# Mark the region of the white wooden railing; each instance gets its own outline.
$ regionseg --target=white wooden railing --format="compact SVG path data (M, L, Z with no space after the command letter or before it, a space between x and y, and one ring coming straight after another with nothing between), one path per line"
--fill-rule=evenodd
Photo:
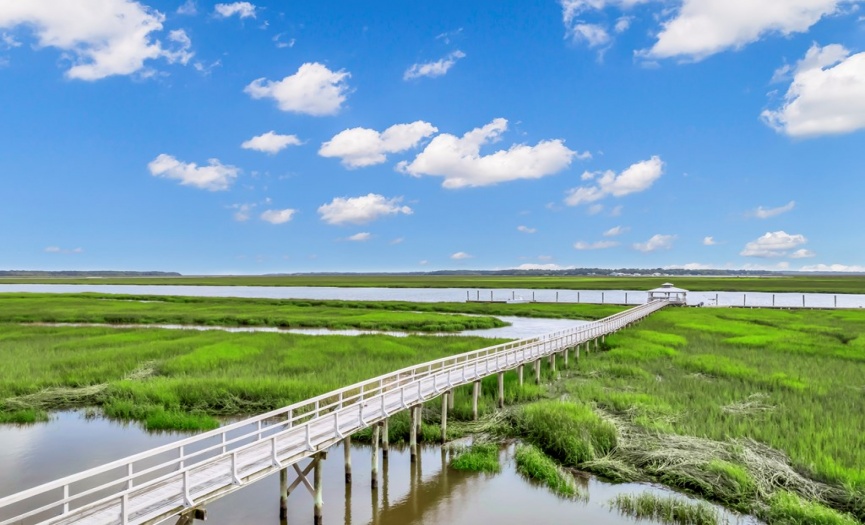
M0 525L27 523L65 524L69 523L126 524L154 523L211 501L325 449L344 438L395 413L439 396L444 392L496 373L512 369L616 331L671 303L664 301L654 301L579 327L489 347L408 367L282 408L47 483L0 499Z

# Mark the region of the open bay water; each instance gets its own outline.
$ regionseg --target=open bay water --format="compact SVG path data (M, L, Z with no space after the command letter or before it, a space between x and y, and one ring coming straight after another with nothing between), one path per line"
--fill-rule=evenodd
M136 285L83 284L79 285L53 284L0 284L0 292L65 293L81 293L86 292L135 295L298 299L431 302L463 302L467 300L497 301L516 300L546 302L608 304L644 304L648 298L647 291L631 290L560 290L436 288L364 288L316 287L214 286ZM865 308L865 294L777 293L755 292L720 292L688 292L687 301L689 305L717 306L799 308Z

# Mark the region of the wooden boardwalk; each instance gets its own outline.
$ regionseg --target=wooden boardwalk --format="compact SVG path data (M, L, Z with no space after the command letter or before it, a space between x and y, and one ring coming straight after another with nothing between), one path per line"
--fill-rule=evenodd
M410 367L324 394L311 399L23 491L0 499L0 525L26 523L75 524L140 524L155 523L204 505L259 479L287 468L293 468L307 487L312 490L297 463L320 453L357 431L378 423L392 415L443 395L456 387L476 382L485 377L522 367L542 358L576 349L639 320L671 303L667 301L655 301L576 328L494 346Z

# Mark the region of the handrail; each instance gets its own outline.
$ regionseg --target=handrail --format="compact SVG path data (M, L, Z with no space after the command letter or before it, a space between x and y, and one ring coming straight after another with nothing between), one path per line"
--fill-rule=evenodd
M34 487L0 499L0 509L52 491L63 489L63 498L0 523L4 525L62 506L64 515L70 512L70 504L94 493L126 483L124 494L134 489L138 490L161 479L199 466L208 461L214 461L228 454L236 454L272 439L275 447L277 438L305 429L308 443L310 428L327 417L336 419L336 433L340 434L338 422L340 414L359 406L360 424L364 424L363 411L367 401L380 400L384 414L386 394L400 390L402 400L409 385L418 384L415 402L423 402L422 385L431 377L433 393L439 395L438 380L447 375L446 389L453 388L452 371L462 369L462 381L466 380L466 369L475 365L474 375L478 375L478 365L484 364L484 374L511 369L530 361L610 333L667 305L668 301L654 301L590 323L540 336L500 344L407 367L228 425L102 465ZM71 494L71 485L126 466L126 475ZM176 451L175 457L135 472L135 463ZM188 448L215 438L220 438L212 445L187 453ZM140 478L174 467L174 472L135 483ZM240 435L229 438L228 434L251 426ZM263 426L266 420L280 419L274 424ZM215 458L202 457L221 449ZM500 358L504 356L505 365L500 365ZM119 497L115 494L100 501ZM531 359L524 359L527 351ZM76 507L71 512L82 510Z

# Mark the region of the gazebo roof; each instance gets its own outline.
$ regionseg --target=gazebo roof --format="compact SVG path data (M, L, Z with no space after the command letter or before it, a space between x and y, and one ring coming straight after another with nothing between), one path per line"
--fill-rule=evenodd
M661 287L649 290L650 293L654 292L663 293L669 292L670 293L686 293L689 291L684 289L675 287L670 283L664 283Z

